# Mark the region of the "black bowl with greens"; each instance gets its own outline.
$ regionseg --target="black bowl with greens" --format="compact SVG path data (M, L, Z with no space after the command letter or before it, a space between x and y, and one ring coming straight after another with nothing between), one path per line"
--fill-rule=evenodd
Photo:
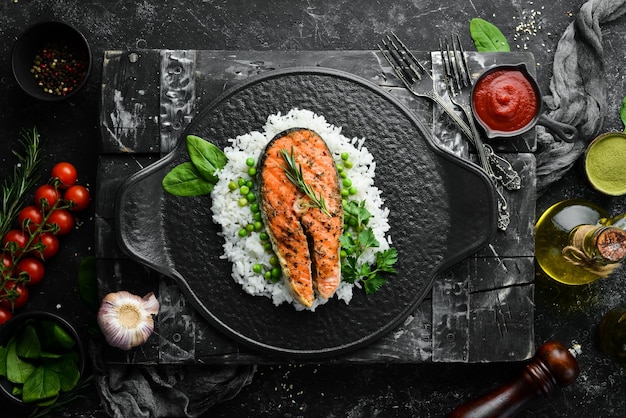
M85 363L85 354L84 347L76 330L69 322L56 314L40 311L34 311L17 315L0 327L0 393L15 404L29 407L53 405L60 396L71 391L77 384L84 371Z

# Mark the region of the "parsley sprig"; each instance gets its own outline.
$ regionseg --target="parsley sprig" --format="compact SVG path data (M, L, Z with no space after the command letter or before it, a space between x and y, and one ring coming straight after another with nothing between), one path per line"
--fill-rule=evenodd
M21 208L21 201L26 192L36 183L37 179L36 173L41 161L42 144L36 128L35 127L31 130L23 130L20 142L24 149L24 154L13 149L13 154L17 157L18 161L14 168L13 177L6 180L0 189L2 192L2 198L0 210L0 237L2 237L10 230L12 222L16 219L18 213Z
M397 261L397 249L391 248L376 253L376 263L374 267L366 263L359 264L359 257L369 248L378 248L380 245L371 228L367 226L371 215L365 207L365 201L358 202L354 201L346 201L343 206L345 214L356 219L350 224L354 226L354 232L348 230L340 238L342 248L347 254L342 263L342 279L350 284L360 280L364 285L366 294L374 293L388 280L380 274L384 273L396 274L393 266Z
M293 145L289 154L284 148L279 151L286 164L282 166L288 179L306 195L311 201L311 207L317 207L325 214L330 217L331 215L326 207L325 200L321 194L316 195L314 191L309 184L305 182L302 170L302 166L296 162Z

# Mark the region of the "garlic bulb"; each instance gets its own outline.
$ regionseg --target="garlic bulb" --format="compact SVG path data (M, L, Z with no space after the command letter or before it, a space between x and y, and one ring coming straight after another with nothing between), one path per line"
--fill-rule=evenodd
M126 291L121 291L107 294L103 299L97 317L97 322L105 337L108 344L123 350L129 350L146 342L154 328L154 322L152 316L158 313L159 307L158 301L152 292L142 298Z

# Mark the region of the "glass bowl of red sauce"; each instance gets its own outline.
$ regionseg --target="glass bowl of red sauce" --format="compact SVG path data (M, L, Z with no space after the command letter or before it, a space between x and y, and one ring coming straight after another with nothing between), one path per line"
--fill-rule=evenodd
M542 96L536 79L529 73L524 63L511 65L497 65L486 70L480 75L474 84L471 95L471 104L474 117L483 129L488 138L505 137L511 137L521 135L533 128L536 124L540 124L550 129L557 137L567 142L573 142L577 136L577 130L573 126L556 121L543 114L542 105Z

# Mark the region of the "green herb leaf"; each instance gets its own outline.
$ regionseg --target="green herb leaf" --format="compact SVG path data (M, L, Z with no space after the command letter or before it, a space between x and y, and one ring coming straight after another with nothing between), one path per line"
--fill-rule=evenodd
M50 401L54 402L58 396L61 387L59 374L44 365L38 367L26 380L23 387L22 400L26 403L35 403L48 405Z
M195 135L187 135L186 140L187 148L191 161L203 179L214 184L217 183L218 179L215 175L215 171L224 167L227 162L227 158L223 152L213 144Z
M18 356L22 358L31 359L39 359L41 351L41 347L40 342L35 329L32 324L27 324L20 333L19 340L18 338L16 351Z
M34 372L36 367L30 362L21 359L17 354L17 342L16 338L12 338L9 342L7 356L7 378L11 383L24 384L29 375Z
M200 196L210 194L214 187L214 184L204 179L196 167L192 162L185 162L175 167L163 177L162 184L164 190L171 194L178 196Z
M624 97L622 101L622 104L620 110L620 115L622 122L624 126L624 132L626 132L626 97Z
M49 352L56 353L60 353L65 352L73 348L76 344L76 342L72 336L67 332L65 328L55 321L44 320L39 323L37 329L42 349Z
M393 273L395 274L396 272L393 266L397 261L398 257L397 250L394 248L390 248L382 252L376 253L376 259L377 269L382 272Z
M364 281L366 294L371 294L377 291L385 284L387 280L384 278L377 275L371 277Z
M76 362L71 354L67 354L45 364L51 370L59 374L60 390L64 392L67 392L73 389L76 385L80 378L80 373Z
M500 30L496 26L485 20L478 18L473 18L470 22L470 34L474 42L477 51L482 52L510 52L510 47L506 39Z
M81 299L92 312L98 312L100 302L99 299L97 278L96 263L96 258L93 256L87 256L81 260L78 272L78 288Z
M8 348L5 346L0 346L0 376L5 376L6 378L7 372L7 356Z

